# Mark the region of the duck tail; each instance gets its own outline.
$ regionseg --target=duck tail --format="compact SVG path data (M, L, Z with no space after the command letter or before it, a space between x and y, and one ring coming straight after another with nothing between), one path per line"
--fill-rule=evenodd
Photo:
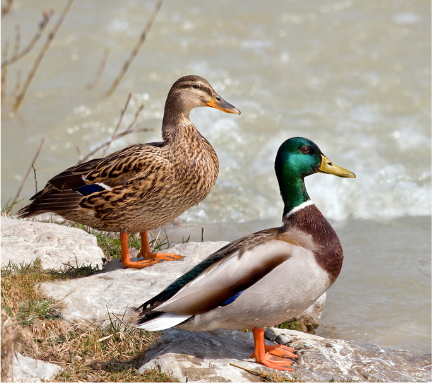
M148 331L155 331L167 329L175 326L179 324L192 317L194 315L179 315L172 313L159 312L144 316L135 323L136 328L144 329Z
M26 218L49 212L65 211L77 209L80 201L83 196L75 191L70 189L64 190L59 190L53 189L46 192L41 191L31 198L32 202L25 207L19 210L17 214L19 218Z

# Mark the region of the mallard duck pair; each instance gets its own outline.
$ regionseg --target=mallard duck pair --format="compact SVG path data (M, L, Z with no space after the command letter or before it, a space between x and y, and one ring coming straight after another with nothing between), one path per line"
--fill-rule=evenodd
M290 359L296 357L291 348L279 345L265 345L264 329L296 316L316 301L335 281L342 267L343 253L339 240L334 230L310 199L303 178L317 172L332 174L340 177L353 178L354 174L332 163L311 140L298 137L286 140L278 150L275 167L284 206L282 227L264 230L234 241L211 255L157 295L139 307L142 311L136 326L148 330L161 330L175 326L189 330L238 329L252 329L255 342L254 358L257 362L274 369L292 371ZM102 159L91 161L69 169L50 180L44 189L32 198L33 202L19 212L22 218L51 210L71 220L86 224L98 229L121 232L122 262L126 267L142 268L164 259L174 260L179 256L150 253L146 232L172 220L207 195L215 182L218 172L218 161L214 150L189 121L188 116L191 108L207 105L231 113L241 113L237 109L220 98L203 78L190 76L179 79L173 86L168 95L163 123L163 142L132 146ZM130 263L127 242L129 233L141 232L143 261Z

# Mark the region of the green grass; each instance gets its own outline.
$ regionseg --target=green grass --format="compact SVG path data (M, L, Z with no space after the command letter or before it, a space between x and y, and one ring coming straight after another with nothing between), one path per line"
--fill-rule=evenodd
M278 328L283 329L297 330L297 325L295 321L290 322L286 321L277 326L274 327Z
M9 204L11 200L10 198L6 204L5 204L1 210L1 215L4 217L9 217L11 212L12 208L20 202L23 200L21 200L17 201L11 204Z

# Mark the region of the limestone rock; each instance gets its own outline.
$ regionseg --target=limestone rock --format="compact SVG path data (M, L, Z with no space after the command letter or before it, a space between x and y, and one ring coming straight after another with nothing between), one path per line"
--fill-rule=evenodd
M281 375L292 377L296 376L298 380L309 382L322 382L351 380L363 382L370 381L393 382L424 382L431 381L431 356L412 353L404 350L386 350L372 344L360 344L352 341L327 339L297 331L271 328L267 330L265 335L281 341L291 341L290 346L295 349L299 358L293 361L294 372L277 372ZM272 370L264 366L256 364L254 360L249 358L254 349L252 333L248 332L218 330L207 332L192 332L173 328L161 332L160 338L151 350L146 353L145 360L139 372L159 366L162 370L182 382L261 382L260 377L231 365L231 363L253 371L269 374Z
M21 354L17 353L13 363L13 379L10 381L23 383L24 382L33 382L31 383L46 381L50 381L54 379L56 375L64 370L59 366L54 364L48 363L28 357L22 356Z
M102 269L104 254L97 244L96 237L78 228L61 226L56 224L20 220L1 217L1 264L6 265L10 262L17 264L28 264L39 258L44 269L49 269L62 270L70 266L81 266L90 264L94 267L98 266Z
M336 381L352 380L362 382L424 382L431 381L431 355L425 355L397 349L385 349L373 344L363 344L348 340L334 339L329 339L292 330L271 328L266 330L265 337L276 336L276 340L283 335L290 341L289 346L295 349L299 358L294 361L294 367L300 380L315 382L327 382L332 378Z
M256 364L253 359L248 359L254 350L252 333L244 333L239 331L223 330L217 330L206 332L193 332L172 328L161 332L159 340L146 354L144 363L138 371L143 372L159 365L161 369L173 378L183 382L252 382L257 381L258 377L246 371L230 365L232 363L251 370L261 371L263 366Z

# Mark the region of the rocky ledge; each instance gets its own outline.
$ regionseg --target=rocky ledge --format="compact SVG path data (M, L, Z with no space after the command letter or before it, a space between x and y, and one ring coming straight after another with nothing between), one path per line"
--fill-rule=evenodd
M361 344L350 340L329 339L293 330L270 328L266 330L265 336L268 340L267 345L275 342L293 347L299 358L293 360L293 372L275 371L256 363L248 357L254 352L252 332L217 330L206 332L190 332L173 328L162 332L158 342L146 354L144 363L139 372L158 366L172 377L182 382L260 382L262 378L261 374L271 374L277 372L279 375L305 382L353 381L364 382L431 382L431 356L416 354L408 351L384 349L372 344Z
M63 226L51 223L45 223L29 220L20 220L1 217L1 265L6 265L10 262L17 264L28 264L39 258L44 269L64 270L65 268L89 265L102 268L104 255L101 249L99 248L95 237L82 230L68 226Z
M103 325L109 320L109 312L122 316L125 320L134 320L136 315L131 308L141 304L158 293L177 278L227 242L196 243L191 242L177 245L165 251L185 256L181 261L163 262L144 269L124 269L118 260L106 264L103 269L88 277L61 281L42 283L41 288L47 295L65 302L66 306L61 315L68 321L88 320ZM373 345L344 340L329 339L293 330L271 328L266 331L266 339L291 346L296 350L299 358L293 362L294 372L278 373L304 381L326 381L335 380L405 382L431 382L431 355L422 355L402 350L389 350ZM231 331L189 332L173 328L162 332L158 341L146 355L141 371L158 365L180 381L207 382L258 382L262 380L260 373L269 374L270 370L248 358L253 351L253 338L250 332ZM101 265L103 255L96 243L96 238L79 229L58 225L2 218L2 264L29 262L39 258L45 268L61 269L69 265ZM312 332L318 326L325 299L323 295L309 310L295 321L301 330Z

